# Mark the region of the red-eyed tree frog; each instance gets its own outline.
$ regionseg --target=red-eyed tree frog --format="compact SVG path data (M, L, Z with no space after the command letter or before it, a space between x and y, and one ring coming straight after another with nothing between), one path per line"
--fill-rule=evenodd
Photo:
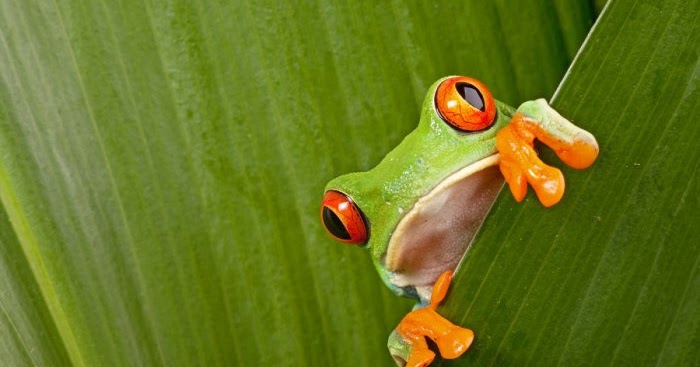
M591 165L598 155L598 145L593 135L574 125L551 108L544 99L525 102L516 110L494 99L484 84L470 77L453 76L440 79L431 86L424 101L418 126L374 168L366 172L353 173L334 178L326 187L321 208L322 223L330 234L338 241L363 247L369 252L382 280L395 294L417 298L419 302L415 309L405 316L389 339L389 350L399 365L427 366L436 355L429 348L425 338L433 339L443 358L456 358L468 349L474 338L473 331L451 323L436 312L437 306L447 293L452 275L501 188L504 177L516 201L522 201L530 183L540 201L546 208L558 203L564 194L564 178L561 171L542 162L533 148L535 138L553 149L561 160L573 168L582 169Z

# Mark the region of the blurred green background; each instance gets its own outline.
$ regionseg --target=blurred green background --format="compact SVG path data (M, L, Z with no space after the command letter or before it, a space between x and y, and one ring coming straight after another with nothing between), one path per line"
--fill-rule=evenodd
M587 1L523 1L517 8L505 1L437 2L433 3L312 1L302 2L143 1L34 1L4 0L0 4L0 196L4 210L0 215L0 359L12 365L75 366L311 365L392 365L385 346L387 335L412 304L385 290L364 251L337 245L324 234L317 217L324 182L340 174L372 167L415 126L425 91L434 80L445 75L464 74L484 80L498 99L515 104L527 99L552 96L602 7ZM676 0L658 4L647 1L615 1L600 19L611 24L587 45L591 50L572 71L554 105L602 138L603 157L593 171L571 174L571 193L587 195L606 182L604 172L620 172L620 162L634 168L635 161L622 150L620 158L605 150L618 144L611 134L627 136L624 125L605 125L605 115L619 118L641 101L628 91L641 91L642 104L652 98L634 82L649 71L659 83L670 78L688 83L668 93L678 99L655 124L683 119L673 111L686 111L697 117L697 5ZM669 315L690 324L666 360L697 361L697 352L682 352L698 341L697 241L690 247L673 253L671 259L684 258ZM513 313L502 312L495 323L480 325L474 352L456 362L471 364L521 365L519 348L500 350L495 339L541 347L493 325L509 325ZM551 214L527 201L523 207L530 221L553 223L544 237L560 229L556 218L578 209L587 214L626 190L623 179L615 191L597 192L586 205L578 195ZM470 325L482 316L463 306L474 301L499 311L488 297L475 299L468 279L458 278L451 299L444 311ZM697 223L697 198L687 193L682 207L673 195L644 208L667 205L691 216L673 226L662 217L665 233L689 237L689 223ZM659 42L674 50L684 45L682 57L658 60L651 69L639 63L625 72L626 61L644 60ZM636 226L619 226L622 212L617 211L599 238L572 238L580 243L615 236L623 244ZM519 207L502 194L494 214L523 226L508 232L510 237L534 227L511 213ZM683 149L686 164L693 168L683 176L672 176L696 188L697 153L686 143L668 149ZM583 289L604 256L595 251L574 288ZM476 246L465 269L487 266L495 254L479 258ZM594 302L575 292L561 299L575 314L578 300ZM489 222L475 246L500 233ZM534 264L518 270L528 283L540 268ZM590 93L592 80L608 85L607 95ZM612 58L596 50L619 50L630 57ZM697 127L686 127L673 136L697 136ZM527 361L535 364L548 350L535 349ZM661 137L641 126L649 143ZM609 303L630 312L637 303ZM490 244L492 249L509 248L502 238ZM605 104L607 96L631 98ZM595 312L591 317L600 324L607 320ZM666 73L674 63L681 63L675 74ZM571 351L561 347L553 359ZM584 340L595 340L597 334L583 334ZM571 325L553 315L549 320ZM592 352L606 348L595 343Z

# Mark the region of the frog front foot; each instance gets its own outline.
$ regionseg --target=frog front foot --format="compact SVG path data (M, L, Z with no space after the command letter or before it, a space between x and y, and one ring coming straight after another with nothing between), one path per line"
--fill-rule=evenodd
M433 287L430 304L426 307L414 310L406 315L389 338L389 349L392 355L399 365L410 367L427 366L433 361L435 354L428 346L426 338L430 338L437 346L441 356L446 359L454 359L463 354L470 346L474 338L474 334L472 330L456 326L436 312L436 308L445 296L452 278L452 271L446 271L438 278Z
M588 168L596 160L599 150L598 145L593 135L568 121L551 108L544 99L522 103L508 125L498 132L496 143L500 156L500 169L516 201L521 202L526 195L528 183L532 186L539 200L547 208L559 202L564 194L565 184L564 177L561 171L542 162L534 149L534 140L537 139L554 150L558 157L568 165L577 169Z

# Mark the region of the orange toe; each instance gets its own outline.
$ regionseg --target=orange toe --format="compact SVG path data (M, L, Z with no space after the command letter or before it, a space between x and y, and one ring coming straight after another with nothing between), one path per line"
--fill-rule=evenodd
M436 341L439 350L442 357L446 359L454 359L462 355L470 346L474 338L474 334L472 330L460 327L456 327L443 336L439 337Z
M436 309L438 305L442 302L448 291L452 278L453 273L452 270L447 270L442 273L434 283L431 298L430 304L430 308Z
M517 202L521 202L524 198L527 192L527 180L521 169L515 164L507 160L506 156L501 156L500 170L506 181L513 196Z
M572 145L568 147L553 148L558 157L568 165L573 168L578 169L584 169L590 167L597 158L599 152L599 148L596 141L594 140L578 140Z
M565 188L565 181L562 172L558 169L546 165L532 170L532 176L528 178L528 182L530 182L540 202L546 207L551 207L560 201L564 194Z
M433 360L435 356L435 353L428 349L422 349L420 350L416 350L411 353L409 359L406 364L406 367L424 367L429 365Z

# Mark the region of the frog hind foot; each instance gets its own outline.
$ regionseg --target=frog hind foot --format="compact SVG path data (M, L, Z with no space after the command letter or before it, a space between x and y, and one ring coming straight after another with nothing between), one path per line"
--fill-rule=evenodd
M427 366L433 359L435 355L429 348L425 338L430 338L437 346L441 356L446 359L453 359L458 357L468 350L474 339L474 334L472 330L456 326L428 306L411 312L404 317L395 330L409 346L408 358L401 357L407 361L406 367Z
M564 177L561 171L542 162L534 149L534 140L537 139L554 150L558 157L568 165L577 169L584 169L591 165L597 157L599 149L596 141L592 134L576 126L561 116L542 99L526 102L520 106L508 125L498 132L496 143L500 156L500 169L510 188L513 195L518 202L525 197L528 183L533 187L541 203L547 207L554 205L560 201L564 193L565 185Z
M446 359L453 359L458 357L468 350L474 339L474 334L472 330L457 326L437 313L436 309L441 300L445 297L452 277L452 271L446 271L439 277L434 286L431 302L427 307L414 310L409 313L403 318L390 338L390 350L397 363L406 360L406 367L428 366L436 355L429 348L425 338L430 338L437 346L441 356ZM392 337L402 339L392 343Z

